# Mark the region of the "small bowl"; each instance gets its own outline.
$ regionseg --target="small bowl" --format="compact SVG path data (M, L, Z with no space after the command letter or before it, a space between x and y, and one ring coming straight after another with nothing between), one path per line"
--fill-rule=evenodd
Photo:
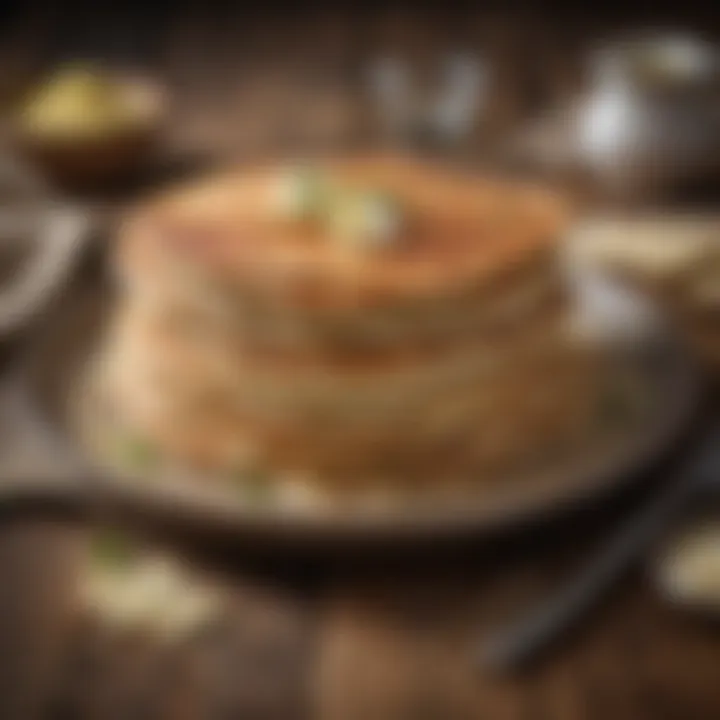
M679 527L672 534L661 546L657 555L651 563L650 573L655 585L663 597L674 605L689 610L720 615L720 521L716 507L710 507L695 513Z
M716 47L696 37L669 33L613 41L600 49L591 59L592 83L574 115L576 127L573 131L579 162L588 169L601 189L617 200L645 200L665 196L691 183L715 177L718 172L718 160L720 120L716 98L720 80L720 58Z
M121 129L95 136L79 134L70 138L53 137L36 132L19 122L16 126L15 137L22 155L39 170L44 173L51 183L64 188L83 189L124 179L135 173L155 150L165 116L167 103L165 93L159 85L149 80L130 76L115 76L118 87L136 118L132 124Z

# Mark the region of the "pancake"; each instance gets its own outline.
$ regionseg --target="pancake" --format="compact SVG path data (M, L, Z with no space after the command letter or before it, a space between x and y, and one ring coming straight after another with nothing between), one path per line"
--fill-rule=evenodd
M311 477L326 488L339 488L384 480L397 487L439 481L450 470L472 474L478 484L495 481L523 461L568 446L589 434L600 400L598 387L588 379L597 377L597 362L578 355L573 362L553 363L526 375L498 376L488 390L477 384L408 405L398 405L393 414L343 416L342 404L336 405L331 420L320 415L302 418L249 414L248 408L215 398L211 403L195 401L181 394L164 393L151 383L134 385L131 392L117 393L106 401L119 430L118 446L126 434L152 448L152 454L170 458L175 462L206 471L208 479L229 477L259 467Z
M268 168L211 179L200 185L151 202L128 221L122 231L115 263L122 283L132 293L163 304L184 302L184 310L222 318L223 322L240 326L246 344L299 350L320 346L360 352L393 345L442 341L451 332L471 332L505 322L515 305L532 303L560 292L555 244L567 215L558 198L540 190L473 178L410 160L385 157L331 164L328 170L348 182L378 188L398 199L406 219L393 243L378 252L354 252L335 240L324 227L288 222L273 215L270 198L284 168Z
M144 272L153 273L152 266L166 256L185 262L217 283L234 284L243 294L252 288L276 302L289 302L295 307L370 308L418 298L439 297L454 293L457 287L497 287L518 268L553 249L567 214L557 197L541 190L479 179L403 158L382 157L329 164L328 171L344 182L377 188L392 195L406 210L407 219L396 242L379 253L352 253L332 240L323 228L287 224L269 212L272 194L282 168L270 168L208 180L205 184L154 202L128 224L121 245L121 263L130 275L144 264Z
M159 312L185 326L217 326L223 333L236 335L247 351L310 354L321 352L354 356L407 350L416 346L441 345L467 335L496 337L524 325L530 316L543 312L549 306L566 306L568 292L562 281L554 258L549 258L518 271L502 292L478 291L478 295L455 292L443 298L431 297L387 308L326 310L309 313L289 304L264 302L248 294L240 299L221 294L214 286L204 287L193 278L181 273L163 285L162 275L147 275L123 286L135 305L144 305L148 313Z
M120 291L118 308L97 359L93 386L115 431L141 437L162 455L224 478L256 466L311 477L324 487L339 489L380 482L390 487L442 483L449 472L475 477L479 484L568 443L585 431L597 408L600 352L569 334L571 300L557 256L557 242L569 215L559 198L540 189L473 176L408 158L378 156L327 162L325 172L343 188L370 189L391 195L402 209L402 221L379 246L348 245L317 219L279 217L271 205L284 167L265 167L217 176L148 202L123 225L114 256Z
M290 359L258 362L199 343L184 333L158 332L136 321L127 323L114 339L124 351L118 352L108 343L109 358L101 363L106 393L122 422L162 446L164 452L196 462L215 472L227 472L250 447L249 455L304 471L312 471L336 481L385 466L425 468L430 472L436 465L420 459L428 455L445 465L456 460L458 445L478 447L486 443L485 455L494 454L495 434L508 438L513 434L501 429L509 424L518 430L517 446L536 444L563 425L564 433L556 432L556 440L576 432L578 417L587 417L596 391L594 379L599 358L593 348L581 347L568 334L558 315L508 346L504 343L493 349L482 343L458 348L454 354L438 353L410 355L384 363L357 363L351 368Z

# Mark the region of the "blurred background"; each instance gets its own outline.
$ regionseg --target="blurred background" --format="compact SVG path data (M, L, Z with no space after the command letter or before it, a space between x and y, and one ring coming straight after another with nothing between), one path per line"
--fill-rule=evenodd
M413 83L439 84L447 57L462 54L482 63L484 75L483 97L487 98L481 121L473 124L469 150L497 145L530 119L564 103L592 80L590 56L596 45L636 30L658 29L697 31L712 37L716 22L712 11L691 3L679 7L631 3L588 10L561 4L541 7L519 2L511 8L467 7L457 3L366 4L361 7L314 3L297 6L268 3L253 7L230 3L42 3L3 4L2 51L7 69L0 89L4 103L10 105L51 72L69 63L97 62L117 70L146 73L161 81L172 105L167 142L173 148L245 155L286 147L326 147L363 142L373 137L372 108L366 101L373 67L389 57L406 63Z
M577 3L352 3L88 2L30 2L4 2L0 8L0 101L3 123L0 186L3 211L31 202L80 213L94 237L106 238L116 216L151 189L233 162L381 147L403 148L483 169L529 176L563 187L592 208L650 210L661 226L666 213L700 209L718 239L720 143L716 57L720 14L710 3L632 2L591 6ZM412 561L337 559L328 570L302 560L269 567L247 552L219 562L175 568L176 558L151 565L150 575L162 577L153 605L118 607L99 619L76 599L78 540L86 531L76 518L39 519L15 508L0 517L0 718L220 718L296 720L445 720L545 718L552 720L710 720L719 716L720 636L712 619L720 594L707 584L713 613L683 613L658 590L651 562L626 580L602 615L529 675L507 678L479 672L468 652L468 638L485 632L573 571L625 512L647 496L636 494L531 538L506 538L448 553L425 547ZM710 365L720 356L717 293L699 316L673 278L671 302ZM11 465L23 455L37 460L35 447L16 438L21 416L9 404L0 423L0 453ZM649 37L671 60L655 57L647 74L626 51L636 37ZM646 253L631 257L611 251L601 257L645 279ZM718 528L698 542L702 552L715 548L702 577L720 577ZM105 106L108 86L136 89L141 100ZM4 341L5 367L28 345L22 332ZM74 244L58 241L60 270L74 263ZM68 123L72 140L57 151L55 123ZM682 228L668 241L682 244L689 231ZM628 246L626 233L612 248ZM718 274L703 281L717 288Z

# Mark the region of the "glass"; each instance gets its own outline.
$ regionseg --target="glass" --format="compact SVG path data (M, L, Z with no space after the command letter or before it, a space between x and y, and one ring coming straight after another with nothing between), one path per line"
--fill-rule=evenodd
M412 68L408 62L396 57L381 58L371 65L369 76L370 98L381 142L406 149L442 151L449 152L464 147L470 140L486 107L488 75L484 62L475 55L457 52L443 56L427 74Z

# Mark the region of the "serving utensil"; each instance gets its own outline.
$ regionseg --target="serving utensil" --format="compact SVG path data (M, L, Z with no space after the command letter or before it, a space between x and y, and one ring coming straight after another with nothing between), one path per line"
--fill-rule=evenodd
M483 664L495 669L512 670L528 663L578 624L606 595L623 575L645 556L647 552L695 502L707 493L716 493L720 487L720 423L716 422L708 433L703 436L673 483L621 526L608 542L568 584L553 594L525 617L481 642L479 656Z

